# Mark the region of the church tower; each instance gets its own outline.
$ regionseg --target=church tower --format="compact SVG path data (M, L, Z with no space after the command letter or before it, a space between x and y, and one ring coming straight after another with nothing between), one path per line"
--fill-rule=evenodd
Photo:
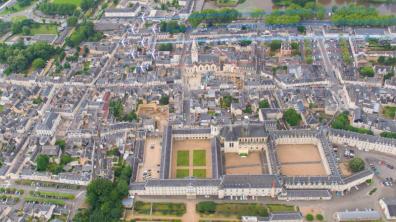
M192 63L197 63L198 61L198 56L199 52L198 51L198 47L197 43L195 39L193 39L191 51L191 59Z

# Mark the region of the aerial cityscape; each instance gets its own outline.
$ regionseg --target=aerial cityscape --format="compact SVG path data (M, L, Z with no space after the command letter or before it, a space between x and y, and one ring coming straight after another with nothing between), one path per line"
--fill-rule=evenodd
M396 59L396 0L73 0L0 0L0 222L114 222L118 221L217 222L396 221Z

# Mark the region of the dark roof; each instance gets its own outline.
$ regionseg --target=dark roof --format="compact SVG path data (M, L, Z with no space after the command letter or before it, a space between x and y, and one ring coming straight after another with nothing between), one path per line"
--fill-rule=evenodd
M280 183L274 175L224 175L222 179L222 186L225 188L271 188L274 183L275 187L280 187Z
M264 137L268 135L264 127L264 125L238 125L234 126L226 126L221 129L220 134L221 136L225 138L226 141L235 141L239 138L244 137Z

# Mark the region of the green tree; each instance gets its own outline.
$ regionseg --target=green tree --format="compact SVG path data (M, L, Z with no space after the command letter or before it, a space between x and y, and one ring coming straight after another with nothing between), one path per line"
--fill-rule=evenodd
M46 155L44 155L40 154L36 159L36 167L37 171L46 171L49 165L49 157Z
M196 207L196 209L199 213L212 214L216 212L216 203L212 201L205 201L203 202L199 202Z
M364 66L359 68L359 72L362 77L373 77L374 75L374 69L370 66Z
M157 50L162 51L172 51L173 49L172 43L162 43L159 45L159 49Z
M314 220L314 216L311 214L307 214L306 216L306 220L309 221L313 221Z
M360 158L356 157L352 159L351 159L348 164L350 169L351 169L351 171L356 173L357 172L364 170L365 166L365 164L363 160Z
M78 22L78 18L75 16L71 16L67 18L67 25L72 27L76 26Z
M284 112L283 116L287 123L291 126L297 126L300 122L302 119L301 115L294 109L293 108L289 108Z
M46 61L45 63L44 59L40 58L36 58L34 61L33 59L32 66L35 70L39 69L44 68Z
M297 29L299 33L303 33L303 35L306 31L306 30L305 26L297 26Z
M165 95L161 96L161 97L159 101L160 105L168 105L169 103L169 96Z
M259 108L270 108L270 107L269 103L267 99L263 99L265 100L261 100L259 103Z
M270 44L270 48L272 52L278 51L281 47L282 41L280 40L272 40Z
M325 220L324 219L324 218L322 214L317 214L316 216L316 220L321 221Z

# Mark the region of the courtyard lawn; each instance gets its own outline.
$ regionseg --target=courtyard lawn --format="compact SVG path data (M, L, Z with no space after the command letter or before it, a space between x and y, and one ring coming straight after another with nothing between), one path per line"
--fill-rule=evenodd
M176 172L176 178L184 178L189 176L189 170L187 169L177 169Z
M383 113L384 117L391 119L394 119L396 114L396 106L387 106L383 107Z
M37 26L33 26L31 29L31 33L32 35L43 34L52 34L56 35L58 31L57 28L58 27L54 24L40 24Z
M206 169L193 169L193 176L199 178L206 178Z
M189 151L177 151L177 166L189 166Z
M267 206L270 212L294 212L296 211L295 207L291 205L277 204L267 204Z
M196 166L205 166L206 164L206 151L204 150L194 150L193 153L193 165Z
M81 0L53 0L50 2L58 4L63 4L67 3L75 5L78 7L80 6L81 2Z

